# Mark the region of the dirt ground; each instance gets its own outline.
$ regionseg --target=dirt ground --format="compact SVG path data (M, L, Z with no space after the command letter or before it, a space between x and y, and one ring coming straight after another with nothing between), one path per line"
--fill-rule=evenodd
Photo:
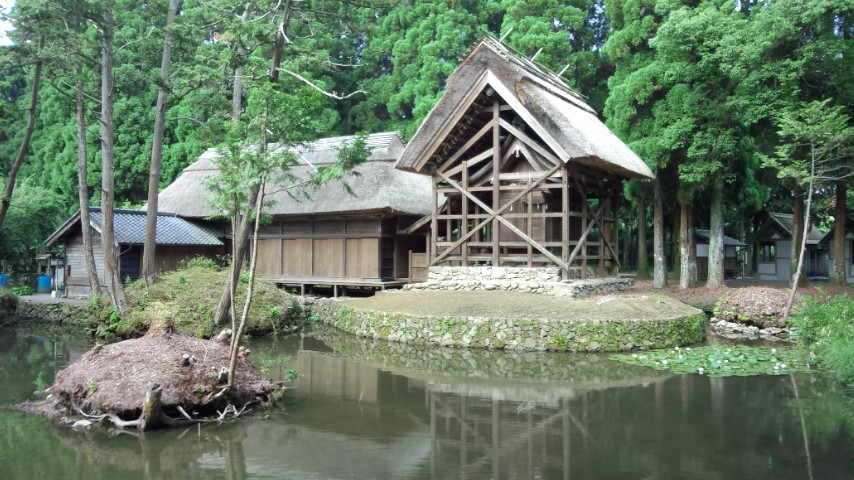
M627 319L667 319L696 313L686 305L710 311L721 296L731 289L735 289L760 286L784 290L789 288L788 283L761 281L748 279L728 280L725 288L712 290L702 287L683 290L672 284L661 290L652 290L650 280L635 281L634 290L597 296L586 299L556 298L551 296L511 292L485 291L390 291L370 297L345 299L347 304L357 308L379 311L444 316L472 316L492 318L562 319L571 318L575 321L598 321L618 318ZM850 286L842 287L831 286L825 282L807 282L798 289L799 293L812 296L823 295L853 295L854 291Z
M355 308L395 313L403 313L451 317L470 316L500 319L545 319L553 321L567 320L589 322L619 319L626 320L658 320L676 318L696 314L696 310L662 295L650 292L600 296L586 299L557 298L546 295L497 291L391 291L364 298L351 298L342 301Z

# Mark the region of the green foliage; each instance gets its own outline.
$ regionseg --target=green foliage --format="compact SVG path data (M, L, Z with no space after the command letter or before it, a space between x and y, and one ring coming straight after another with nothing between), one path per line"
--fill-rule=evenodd
M27 285L21 285L19 286L11 287L12 292L19 296L24 296L33 295L36 293L34 289Z
M294 369L287 369L284 373L284 379L287 381L292 381L297 379L300 375L299 371L298 371Z
M98 388L96 383L95 380L90 378L87 382L87 388L90 394L90 395L94 395Z
M182 268L200 268L212 270L217 271L221 270L220 265L214 260L208 257L202 256L197 256L182 262Z
M41 370L37 375L36 379L33 382L37 389L38 390L44 390L46 386L45 376L46 372L45 370Z
M805 351L811 359L832 370L837 374L840 380L848 384L854 384L854 319L854 297L850 295L839 295L824 301L810 298L806 301L806 305L790 317L790 322L797 327L799 347Z
M7 216L0 230L0 259L7 261L12 265L17 265L21 259L31 258L34 252L45 250L43 241L51 234L70 212L67 204L62 197L49 189L38 186L32 185L32 180L26 179L18 184L14 192Z
M736 346L706 346L657 350L628 354L613 354L609 358L625 363L650 367L660 370L669 370L675 373L697 373L712 376L740 376L785 374L808 371L809 367L797 351L790 348L775 348Z

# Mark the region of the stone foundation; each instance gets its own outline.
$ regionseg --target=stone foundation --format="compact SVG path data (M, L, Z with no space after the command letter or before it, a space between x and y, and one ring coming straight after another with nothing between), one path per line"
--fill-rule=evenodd
M713 332L718 335L727 338L737 340L759 340L792 342L796 342L796 328L792 326L782 328L774 327L762 328L754 325L732 322L714 317L710 321L710 326Z
M561 280L560 268L555 267L454 267L429 267L428 278L426 282L405 285L404 290L461 290L466 291L487 290L512 291L551 295L558 297L568 296L574 298L581 298L594 295L629 290L633 287L633 280L629 278L598 278L583 280Z
M371 311L346 306L338 299L317 299L312 308L312 314L324 323L354 335L392 342L449 347L499 349L515 351L612 352L653 349L687 345L703 341L708 320L698 309L696 314L660 320L620 320L577 322L521 318L508 319L467 316L458 317Z
M28 302L24 296L19 299L16 314L18 318L24 318L35 319L65 324L69 323L76 324L88 324L94 315L94 311L92 306L59 301L51 303L32 302Z

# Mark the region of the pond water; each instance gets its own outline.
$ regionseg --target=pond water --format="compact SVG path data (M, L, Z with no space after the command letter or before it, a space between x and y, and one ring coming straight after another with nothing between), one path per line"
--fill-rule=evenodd
M730 378L678 375L617 363L599 355L528 354L419 348L368 341L329 331L318 331L308 336L252 340L252 361L278 380L299 373L281 406L251 414L227 425L111 436L103 432L56 428L40 417L0 408L0 479L238 479L261 478L340 479L502 478L653 479L840 479L852 476L852 444L844 424L851 405L835 382L819 374ZM0 407L31 399L39 375L49 385L57 371L80 356L91 344L87 337L42 324L0 328Z

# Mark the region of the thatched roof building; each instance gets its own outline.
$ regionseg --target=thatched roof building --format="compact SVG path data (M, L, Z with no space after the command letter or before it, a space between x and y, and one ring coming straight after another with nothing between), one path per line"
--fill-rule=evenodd
M555 73L514 52L490 36L480 41L447 80L447 89L408 144L396 166L401 170L431 175L434 196L429 247L429 265L559 267L564 277L587 276L595 267L597 276L615 274L619 265L616 216L624 179L654 178L650 168L600 121L594 110Z
M569 88L557 74L512 51L492 37L487 37L479 42L448 79L445 93L426 118L403 153L397 167L404 170L422 172L428 162L438 166L455 151L455 139L467 139L489 120L488 110L484 108L485 97L491 97L490 89L507 104L518 118L512 125L524 125L523 130L534 138L564 163L573 162L616 174L625 178L654 178L653 173L642 160L605 126L581 95Z
M265 197L273 204L264 211L273 217L272 223L263 226L259 236L258 274L285 285L295 285L303 288L320 285L347 286L376 286L401 285L414 275L410 270L412 256L425 251L425 233L404 232L417 220L430 212L432 199L430 178L393 168L405 146L397 132L370 134L365 140L371 156L354 170L344 181L349 189L340 182L330 182L319 187L287 191L286 187L301 184L310 179L318 167L336 162L340 149L353 144L354 136L326 138L294 148L299 164L288 171L295 179L288 184L268 184ZM219 214L208 204L206 180L219 172L213 161L219 153L210 148L159 195L159 209L184 217L197 219L215 217ZM270 144L269 150L273 153L285 147ZM417 276L424 276L427 272L418 270Z
M345 181L352 191L351 195L340 182L332 182L315 189L303 190L311 198L304 198L302 191L293 192L293 197L282 189L288 185L268 185L266 199L272 201L272 206L266 212L276 217L360 214L408 214L422 216L430 212L430 179L393 169L395 164L405 146L396 132L370 134L365 141L371 154L366 162L355 169L356 175L348 177ZM191 218L203 218L215 216L219 213L209 206L206 179L217 174L218 170L212 161L219 153L214 147L202 154L197 161L186 168L179 177L159 194L159 210ZM339 149L353 142L356 137L344 136L318 140L295 148L299 156L299 164L290 171L297 179L295 184L309 179L317 167L336 162ZM274 153L284 147L271 143L270 150Z

